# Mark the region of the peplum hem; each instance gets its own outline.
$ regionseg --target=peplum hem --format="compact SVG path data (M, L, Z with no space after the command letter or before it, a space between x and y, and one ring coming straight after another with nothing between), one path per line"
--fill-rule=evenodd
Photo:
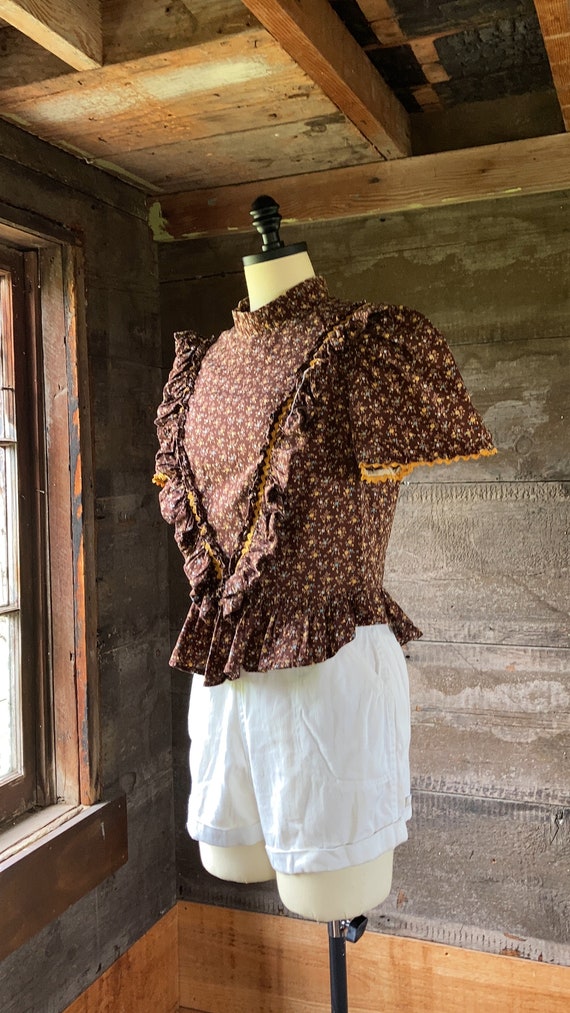
M354 639L358 627L379 624L388 624L401 645L420 638L422 634L393 599L384 591L378 595L376 604L364 607L349 600L304 604L265 602L261 599L240 614L236 612L224 615L222 607L205 610L192 603L170 660L171 665L184 671L204 674L205 686L216 686L227 680L238 680L242 671L267 672L287 668L303 667L325 661L332 657L347 643Z

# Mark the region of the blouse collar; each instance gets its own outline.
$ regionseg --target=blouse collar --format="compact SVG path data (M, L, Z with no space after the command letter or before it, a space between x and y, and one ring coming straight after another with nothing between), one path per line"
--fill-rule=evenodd
M249 302L247 298L240 301L233 313L234 325L237 332L249 337L254 337L267 330L272 330L281 324L303 319L324 301L328 301L328 289L325 279L321 277L312 277L301 282L270 302L253 311L249 311Z

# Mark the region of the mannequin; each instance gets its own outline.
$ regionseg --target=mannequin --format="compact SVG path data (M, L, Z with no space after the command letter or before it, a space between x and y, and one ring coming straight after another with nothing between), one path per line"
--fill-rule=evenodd
M188 716L191 778L187 830L199 843L204 868L221 879L242 882L275 880L284 905L303 917L328 923L332 1013L347 1013L345 942L358 942L367 922L361 912L381 904L391 889L393 850L406 839L411 810L409 758L410 708L407 667L401 646L423 635L383 586L384 563L400 482L416 467L475 459L497 453L492 437L470 398L445 338L424 315L404 306L346 301L330 295L324 278L316 277L304 242L286 247L280 239L278 205L269 197L259 197L252 206L253 222L263 238L262 253L243 258L250 304L241 302L233 312L234 327L208 339L191 330L177 333L175 357L155 422L159 440L154 481L160 489L160 513L174 528L190 589L190 606L169 663L193 675Z
M263 842L247 846L221 847L200 842L200 856L205 869L217 878L243 883L275 880L282 901L289 910L308 919L329 922L349 920L356 914L375 907L385 900L391 890L393 859L393 851L386 851L373 861L334 871L289 874L272 870ZM244 258L244 269L251 311L260 308L299 283L316 276L304 242L285 247L278 237L279 218L274 202L269 198L260 197L253 205L252 218L264 238L263 254Z

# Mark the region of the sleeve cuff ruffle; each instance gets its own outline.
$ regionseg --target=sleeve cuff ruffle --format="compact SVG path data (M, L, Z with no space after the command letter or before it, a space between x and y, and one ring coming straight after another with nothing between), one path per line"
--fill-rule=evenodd
M387 306L382 308L371 306L366 326L356 342L350 371L349 404L354 449L363 482L401 481L417 467L475 459L496 454L492 437L472 402L453 356L444 337L423 315L403 307Z
M440 465L445 464L447 465L461 461L475 460L484 457L494 456L497 452L497 448L493 447L489 449L485 448L475 452L466 454L459 454L449 457L437 457L432 460L417 460L405 464L394 462L386 464L359 462L361 480L370 483L381 483L389 481L400 481L408 476L416 467Z

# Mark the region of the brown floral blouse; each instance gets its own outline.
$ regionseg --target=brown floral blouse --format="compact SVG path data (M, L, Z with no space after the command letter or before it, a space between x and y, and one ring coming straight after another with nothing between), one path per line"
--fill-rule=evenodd
M176 355L156 421L160 446L156 464L162 514L174 527L190 588L191 607L171 657L173 667L204 673L206 686L240 677L240 669L263 671L308 665L329 658L354 637L357 626L388 622L402 644L422 635L383 588L384 561L401 479L417 466L495 453L491 437L472 405L445 338L422 315L401 306L348 303L329 296L324 279L311 278L252 313L244 300L234 312L234 328L207 340L190 331L176 333Z

